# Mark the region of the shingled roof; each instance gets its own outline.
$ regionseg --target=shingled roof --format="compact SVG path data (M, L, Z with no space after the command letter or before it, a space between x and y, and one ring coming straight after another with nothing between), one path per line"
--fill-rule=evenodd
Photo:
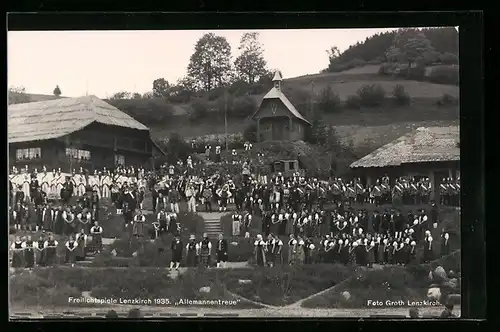
M64 98L53 100L10 105L8 107L8 142L12 143L52 139L64 136L79 130L94 122L110 125L148 131L150 129L120 110L92 95L76 98Z
M302 115L293 105L283 93L283 92L275 87L274 87L263 97L263 101L269 99L279 99L295 117L311 125L311 123L306 119L305 119ZM257 111L254 115L254 116L259 112L260 108L260 105Z
M405 164L444 161L460 161L459 134L459 127L455 126L449 127L421 127L410 133L401 137L394 141L376 150L350 165L351 168L393 167Z

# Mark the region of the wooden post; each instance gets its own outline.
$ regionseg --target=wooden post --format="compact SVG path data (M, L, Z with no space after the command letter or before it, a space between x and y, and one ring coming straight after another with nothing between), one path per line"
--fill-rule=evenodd
M366 183L367 187L371 187L372 186L374 181L373 180L373 176L370 174L366 176L367 183L366 181Z
M430 199L436 201L437 204L439 204L439 197L440 187L441 181L434 171L431 170L429 173L429 178L432 188L431 192Z
M257 133L256 137L257 135L256 140L258 142L260 142L260 118L257 118Z

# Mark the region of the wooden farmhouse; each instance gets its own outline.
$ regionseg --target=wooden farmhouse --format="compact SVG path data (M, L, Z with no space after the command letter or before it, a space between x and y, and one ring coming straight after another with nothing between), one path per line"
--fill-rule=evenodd
M460 150L459 145L460 139L459 126L449 127L421 127L376 150L350 165L351 169L356 171L360 177L365 177L368 185L374 184L374 179L388 174L392 181L396 178L402 176L426 177L430 179L433 186L432 199L437 199L439 195L439 188L443 179L450 178L455 180L460 177Z
M8 105L8 121L9 167L15 166L20 170L27 166L31 169L41 169L44 165L48 170L60 168L64 172L69 172L80 167L90 170L106 167L113 168L118 165L146 166L151 162L153 157L165 154L151 139L149 128L134 119L125 113L94 96L86 96L77 98L63 98L54 100Z

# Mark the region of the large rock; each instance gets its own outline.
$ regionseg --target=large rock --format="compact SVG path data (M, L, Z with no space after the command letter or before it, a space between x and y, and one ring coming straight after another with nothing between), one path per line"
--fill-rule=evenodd
M433 288L429 288L427 294L427 298L432 301L439 301L441 297L441 289L437 287L431 287Z
M231 245L234 246L238 246L238 242L231 242Z
M252 280L239 279L238 282L240 285L245 284L251 284L252 282Z
M351 298L351 294L347 291L345 291L340 294L342 295L344 299L349 300Z
M442 266L438 266L433 272L433 280L439 283L447 281L448 279L447 275L443 267Z
M207 286L205 287L201 287L199 290L200 293L210 293L211 289L211 287Z

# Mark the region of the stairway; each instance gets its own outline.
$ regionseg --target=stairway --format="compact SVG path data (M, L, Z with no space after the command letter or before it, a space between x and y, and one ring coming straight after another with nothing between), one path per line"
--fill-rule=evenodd
M94 252L87 252L86 255L85 259L81 261L76 261L75 264L78 265L83 266L87 266L91 265L92 262L95 257L95 256ZM103 249L107 246L111 245L115 240L116 239L108 238L104 238L102 239L103 245Z
M221 217L226 214L225 213L215 212L199 212L199 214L204 220L205 227L205 231L210 238L217 238L220 233L222 233L222 229L220 221Z

